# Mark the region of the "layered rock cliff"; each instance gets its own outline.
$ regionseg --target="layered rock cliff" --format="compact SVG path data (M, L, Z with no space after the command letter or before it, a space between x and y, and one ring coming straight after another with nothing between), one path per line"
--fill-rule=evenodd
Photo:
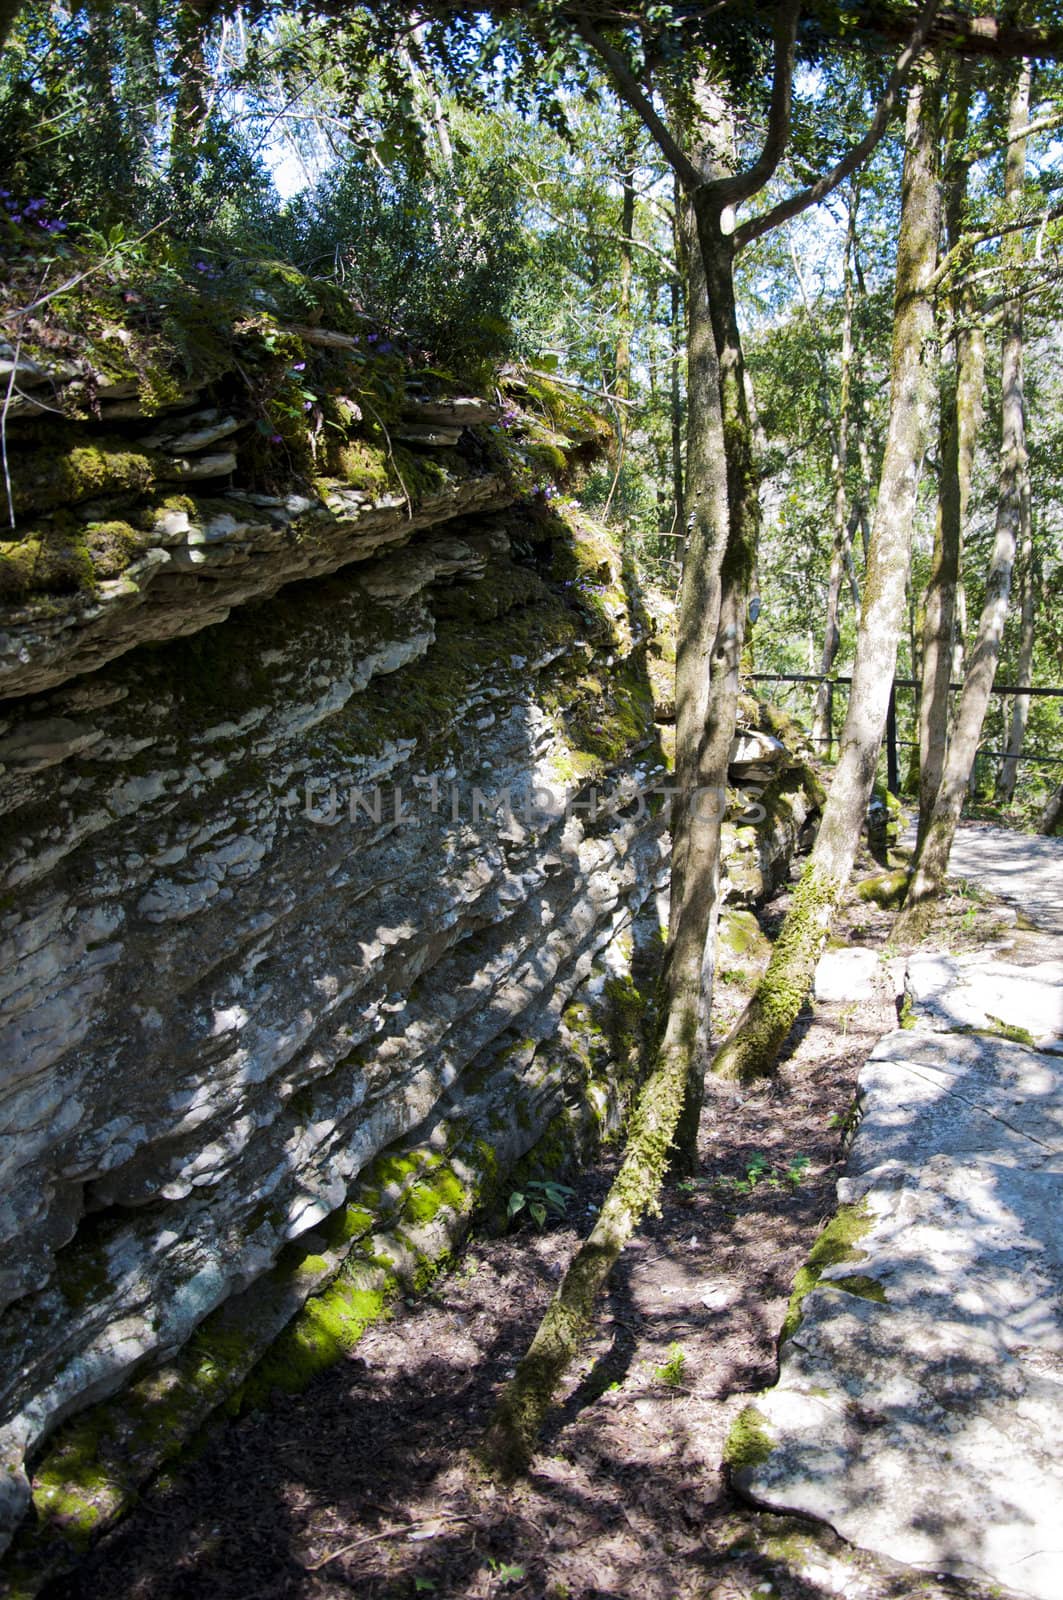
M593 440L593 424L541 384L515 385L506 409L408 387L376 427L349 394L358 335L285 331L284 367L301 385L338 438L268 479L256 420L235 404L231 367L146 403L142 376L101 371L98 355L61 366L10 348L20 399L10 456L19 527L4 547L0 661L0 796L4 828L0 912L0 1524L5 1541L30 1504L27 1469L62 1422L123 1388L124 1410L96 1406L92 1433L67 1430L37 1472L37 1514L68 1532L90 1528L212 1408L246 1381L272 1344L271 1382L300 1361L325 1359L403 1284L425 1281L474 1207L497 1197L513 1164L616 1130L637 1066L637 1038L660 947L667 839L660 802L637 793L668 782L645 659L651 631L630 568L606 533L534 485ZM766 892L813 805L802 768L764 736L743 759L769 763L766 825L731 827L732 895L748 903ZM312 1312L274 1344L309 1295Z

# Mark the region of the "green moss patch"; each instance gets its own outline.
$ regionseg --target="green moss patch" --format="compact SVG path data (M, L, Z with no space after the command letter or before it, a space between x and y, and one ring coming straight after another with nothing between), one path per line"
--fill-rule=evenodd
M855 1274L828 1279L826 1287L834 1288L851 1295L880 1303L886 1303L887 1297L883 1286L876 1280L866 1275Z
M987 1025L979 1031L1011 1042L1034 1047L1036 1043L1036 1039L1030 1031L1020 1025L1007 1023L1001 1019L987 1013Z
M894 871L874 875L861 881L856 887L857 897L862 901L876 904L883 909L896 909L902 905L907 892L909 877L907 871L902 868Z
M153 487L159 458L150 453L131 449L121 439L102 439L92 443L76 443L64 448L59 445L14 453L11 462L12 487L16 514L49 510L74 504L103 495L146 492Z
M749 1404L739 1414L732 1425L724 1445L723 1458L725 1466L733 1473L754 1468L767 1460L773 1451L773 1442L767 1427L767 1420L754 1404Z
M826 1268L848 1261L856 1261L865 1257L867 1253L858 1248L858 1243L871 1229L873 1221L865 1198L855 1205L842 1206L816 1239L807 1261L798 1271L781 1332L781 1339L788 1339L800 1325L803 1300L816 1286ZM831 1287L840 1284L840 1280L831 1280ZM863 1281L853 1276L851 1282ZM877 1298L866 1293L863 1298Z

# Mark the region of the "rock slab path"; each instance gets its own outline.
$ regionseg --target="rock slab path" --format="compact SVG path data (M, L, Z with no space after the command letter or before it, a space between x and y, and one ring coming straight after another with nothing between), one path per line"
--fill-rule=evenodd
M803 1280L798 1323L782 1347L779 1382L750 1408L736 1455L735 1484L757 1504L821 1518L850 1542L920 1568L986 1580L1040 1600L1058 1600L1063 1591L1063 1013L1063 840L1035 840L980 828L963 831L951 869L1017 902L1046 932L1018 932L1006 947L967 957L921 952L908 961L908 1025L883 1038L859 1077L860 1120L839 1192L840 1214L821 1237Z

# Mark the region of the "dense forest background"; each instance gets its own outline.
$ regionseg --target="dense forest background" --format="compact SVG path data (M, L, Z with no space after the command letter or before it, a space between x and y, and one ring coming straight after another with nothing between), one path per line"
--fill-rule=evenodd
M172 319L175 338L188 339L189 304L206 324L271 293L298 315L304 278L335 284L368 344L483 389L506 361L554 375L594 393L614 424L614 453L579 489L583 503L623 528L648 579L674 591L683 549L689 259L677 222L677 182L642 123L617 99L592 52L555 47L485 18L393 16L387 8L343 8L337 16L275 9L219 12L155 1L108 11L33 3L17 12L0 75L1 225L11 275L5 302L53 294L78 273ZM901 129L896 121L867 162L821 204L753 243L739 258L737 282L758 437L763 527L755 586L760 611L746 660L762 673L846 672L851 665L868 534L887 419L894 252L900 207ZM1063 440L1058 370L1058 85L1054 68L1034 71L1018 257L1001 232L1009 72L997 62L964 67L965 124L946 157L963 176L948 223L953 267L939 276L940 383L954 370L957 326L977 327L986 344L986 378L963 558L954 677L982 605L995 510L1000 422L1000 306L1013 288L1024 301L1031 525L1020 549L997 681L1051 685L1063 677L1059 518L1055 503ZM820 172L864 127L884 84L883 56L873 49L807 53L795 80L795 135L771 188L781 194ZM1058 781L1059 702L1030 700L1022 763L1007 770L998 756L1017 737L1009 697L992 698L972 782L982 803L1017 804L1028 817ZM899 676L917 678L940 481L940 447L933 443L922 462ZM724 46L731 136L738 159L758 144L765 113L764 40L738 32ZM658 95L679 105L686 90L663 37L654 66ZM312 409L316 397L293 374L272 411ZM901 739L915 741L915 695L900 694ZM808 685L781 691L808 721L817 715ZM275 417L262 423L280 451L286 430ZM825 749L822 700L815 729Z

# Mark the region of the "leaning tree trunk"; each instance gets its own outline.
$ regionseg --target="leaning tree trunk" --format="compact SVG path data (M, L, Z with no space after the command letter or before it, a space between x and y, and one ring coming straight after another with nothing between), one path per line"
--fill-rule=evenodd
M909 97L896 277L889 428L872 531L848 713L842 735L840 755L815 846L777 940L767 972L712 1068L720 1076L743 1081L771 1071L780 1047L804 1003L838 901L848 880L873 784L904 618L905 584L919 468L927 442L931 399L934 314L929 289L936 262L941 203L936 164L937 92L933 75L923 85L913 84Z
M710 309L704 258L691 208L685 200L680 208L688 273L688 425L686 503L690 520L679 615L676 694L676 801L671 819L673 844L668 945L661 985L663 1026L661 1056L684 1055L687 1085L679 1147L686 1152L681 1164L692 1164L707 1059L718 907L718 857L729 753L733 732L742 626L735 627L733 586L726 560L732 538L720 364Z
M736 709L748 581L754 558L759 507L733 280L733 246L718 213L707 210L696 216L697 238L690 249L687 507L690 518L677 645L677 801L672 814L673 848L669 943L662 982L663 1027L655 1061L632 1112L623 1160L593 1229L570 1263L528 1350L502 1394L483 1445L490 1468L508 1477L525 1469L558 1382L587 1334L597 1296L641 1217L657 1198L669 1161L686 1168L695 1157L707 1055L718 900L719 843Z
M946 373L941 396L938 512L931 571L925 598L918 742L919 768L919 842L924 838L945 764L949 726L949 692L952 675L957 596L961 575L962 553L977 437L982 415L985 360L985 333L972 315L971 295L966 292L949 309L962 324L954 342L954 366ZM956 247L962 232L969 168L965 147L972 83L971 63L965 61L958 66L958 80L949 97L946 118L945 182L945 231L948 248Z
M485 1441L484 1457L491 1469L510 1477L525 1468L557 1385L591 1325L594 1303L624 1245L659 1192L682 1114L701 1104L717 913L720 772L724 783L733 728L718 718L721 676L731 672L730 650L721 662L716 640L730 606L723 568L728 545L728 497L717 360L707 309L704 270L695 240L689 259L688 312L689 318L687 503L690 519L679 617L676 694L677 760L669 918L670 936L661 988L663 1027L654 1067L641 1090L629 1124L623 1161L590 1235L576 1253L510 1383L502 1393Z
M1022 512L1023 488L1027 467L1023 389L1023 332L1021 300L1015 299L1005 307L1002 344L1002 426L1000 480L994 540L984 603L957 710L944 771L925 836L917 849L913 876L894 930L897 940L915 942L926 935L946 879L948 859L965 798L998 663ZM1014 209L1020 204L1025 174L1025 141L1016 135L1029 121L1030 66L1023 62L1009 108L1009 141L1005 170L1005 203ZM1015 266L1022 261L1021 233L1006 236L1002 248Z

